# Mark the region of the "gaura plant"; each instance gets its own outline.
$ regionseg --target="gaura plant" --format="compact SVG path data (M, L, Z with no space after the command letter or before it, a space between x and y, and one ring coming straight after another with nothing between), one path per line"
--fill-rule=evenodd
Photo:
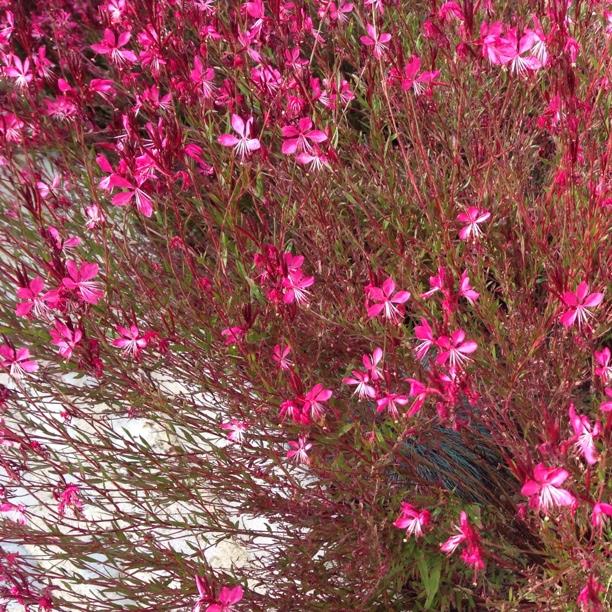
M340 610L606 610L612 605L610 551L612 398L610 275L611 187L610 66L612 7L604 0L358 0L354 2L319 0L0 0L0 608L10 610L119 611Z

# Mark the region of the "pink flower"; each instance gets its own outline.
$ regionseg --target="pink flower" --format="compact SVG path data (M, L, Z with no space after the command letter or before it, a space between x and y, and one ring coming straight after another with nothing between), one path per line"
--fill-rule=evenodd
M76 345L82 338L82 331L79 329L74 330L58 320L56 320L53 328L49 331L53 344L57 346L59 354L66 359L70 359L71 356Z
M446 270L444 267L439 267L436 274L429 277L429 281L430 289L426 292L422 293L420 297L426 299L430 297L439 291L443 291L446 287L447 283L447 279Z
M362 355L362 361L363 365L372 381L379 380L382 376L381 372L378 366L383 357L383 351L380 347L376 347L371 355Z
M407 502L402 502L400 514L398 518L394 521L393 525L400 529L406 529L406 535L411 536L413 535L417 538L424 535L424 530L430 522L430 513L427 509L423 510L419 510L411 504Z
M280 406L279 415L281 421L284 421L287 417L291 419L296 422L309 422L309 417L304 418L303 416L301 407L299 402L293 399L283 401Z
M193 83L198 86L203 98L207 99L212 97L215 91L214 81L215 77L215 71L212 67L205 68L200 57L195 55L194 62L194 67L190 74L190 78Z
M273 359L280 369L285 370L289 370L293 365L292 361L288 357L292 349L289 345L284 345L276 344L273 350Z
M114 206L121 207L128 206L133 199L139 213L148 218L152 216L153 210L153 204L150 197L141 187L147 180L147 176L141 176L134 182L116 174L113 174L110 179L110 186L117 187L128 190L117 193L113 196L111 201Z
M361 43L366 46L373 47L373 54L375 58L380 59L387 48L386 44L391 40L391 35L388 33L382 33L378 35L376 28L373 24L368 23L366 27L367 34L360 37Z
M369 384L370 378L367 372L363 372L359 370L353 370L351 376L342 379L343 384L352 385L356 386L354 393L358 395L359 399L364 399L365 397L374 398L376 397L376 389Z
M418 413L424 404L429 395L441 395L437 389L424 385L421 381L411 378L406 378L405 380L410 383L410 389L409 396L416 398L405 416L411 417Z
M104 216L102 211L96 204L92 204L92 205L85 207L85 212L87 220L85 225L87 229L92 230L104 221Z
M242 586L238 585L234 587L223 586L215 602L210 605L206 608L206 612L231 612L235 604L242 600L243 596L243 591Z
M122 20L123 14L126 9L126 0L110 0L101 8L107 12L112 23L118 23Z
M459 296L465 298L472 306L478 299L480 294L474 290L471 286L469 277L467 275L467 271L464 271L461 275L459 285Z
M603 612L604 609L601 602L600 595L605 589L598 581L595 575L591 574L588 579L586 585L581 590L577 598L577 602L581 610L585 612Z
M564 327L571 327L577 319L579 328L593 316L589 309L597 307L603 300L604 294L600 292L589 293L589 286L586 281L582 281L578 286L575 292L568 291L564 292L561 298L566 310L560 315L560 321Z
M608 382L612 381L612 372L611 353L610 349L606 347L600 351L595 351L594 355L596 367L595 368L595 375L601 378L604 382Z
M131 37L131 33L126 31L116 36L112 29L106 28L101 42L91 45L91 49L95 52L102 55L109 55L112 62L120 65L126 62L133 63L137 61L137 57L134 52L123 48L129 41Z
M542 510L546 515L553 506L575 506L576 500L570 492L560 487L570 475L564 468L547 467L540 463L534 468L534 478L526 481L521 490L521 494L530 498L530 507Z
M300 435L297 441L288 441L291 450L287 451L286 457L296 463L299 464L310 465L310 459L307 453L312 447L312 443L308 442L306 436Z
M233 442L242 443L244 439L244 434L248 428L248 424L244 421L236 419L232 419L229 421L221 424L222 429L228 431L227 438Z
M387 392L384 396L377 400L377 412L382 412L386 410L391 418L396 419L399 417L399 411L398 406L404 406L409 403L409 399L406 395Z
M7 368L11 377L18 380L22 378L27 373L32 373L38 370L38 366L37 362L31 359L29 350L23 347L15 349L7 344L2 344L0 347L0 367Z
M306 303L309 292L306 290L315 283L313 276L304 276L301 271L295 271L282 279L282 285L283 301L286 305L295 302L299 304Z
M592 527L600 532L603 527L604 523L608 517L612 517L612 504L600 502L594 504L591 516L591 523Z
M465 333L461 328L453 333L450 337L446 336L442 336L438 339L437 344L440 350L439 354L436 358L436 363L443 364L448 361L453 369L458 365L461 366L464 362L469 360L468 355L476 351L477 347L476 342L469 340L465 341Z
M295 158L298 163L302 165L309 166L311 171L319 171L324 168L331 169L330 157L317 147L313 147L311 152L306 152L304 151L297 154Z
M574 403L570 403L569 410L569 419L574 432L574 437L575 445L580 451L589 465L594 465L598 459L598 453L594 441L594 437L597 437L601 432L601 425L598 421L592 427L587 416L576 414Z
M62 284L68 289L78 292L80 299L84 302L94 305L98 303L102 298L104 293L100 287L99 283L92 280L99 273L99 267L96 263L82 262L79 266L73 259L66 262L67 277L63 278Z
M131 325L128 327L117 325L116 330L120 335L120 337L113 340L112 343L113 346L122 349L124 356L130 355L133 357L137 357L142 349L146 347L148 343L146 338L141 335L139 328L135 325Z
M421 60L418 56L413 55L405 66L401 80L401 87L404 92L412 89L415 95L421 95L425 90L427 86L433 84L435 79L439 75L439 71L430 71L419 73L421 64Z
M14 79L17 87L26 88L33 78L33 74L30 70L30 61L28 57L22 62L18 56L11 54L6 58L10 60L10 64L5 69L5 74Z
M331 21L336 21L340 24L344 24L348 20L348 16L352 11L354 7L353 3L343 2L338 2L338 7L336 7L336 3L328 0L326 4L322 4L318 13L321 18L325 18L326 13Z
M25 525L27 522L25 514L25 505L21 504L15 504L8 502L0 503L0 514L6 518L20 525Z
M605 396L611 399L605 400L600 404L600 410L603 412L611 412L612 410L612 387L609 387L605 389Z
M422 318L420 324L420 325L415 326L415 336L419 342L415 350L417 359L419 360L423 360L430 348L435 345L435 340L431 326L426 319Z
M232 113L231 120L231 124L234 131L238 134L239 138L231 134L224 134L218 137L218 142L222 145L228 147L233 147L242 161L248 155L254 151L260 149L261 145L259 139L250 137L253 120L250 116L246 122L238 115Z
M25 125L23 121L13 113L2 113L0 116L0 135L3 135L8 142L21 142L22 138L22 130Z
M466 211L457 215L457 220L460 222L465 224L459 232L460 239L466 241L471 238L475 240L481 236L482 232L479 225L489 219L491 215L489 211L475 207L469 207Z
M535 56L539 60L542 67L546 65L548 61L548 49L547 47L548 37L543 30L540 21L536 15L532 15L532 19L535 27L531 30L527 30L533 38L533 45L531 48L531 54Z
M225 345L236 345L241 343L244 339L246 331L243 327L237 326L233 326L222 330L221 335L223 336Z
M297 127L291 125L285 126L281 130L284 140L282 146L282 152L288 156L297 152L312 152L312 147L310 142L319 143L323 142L327 140L327 136L323 131L312 128L313 124L312 120L308 117L304 117L299 120Z
M324 402L328 401L332 395L332 391L324 388L322 384L317 384L303 397L303 412L315 421L319 419L324 414L325 410Z
M462 560L476 570L480 570L484 568L483 552L480 542L480 538L474 527L472 526L466 513L463 510L460 514L460 524L456 526L458 533L450 538L440 545L440 549L449 556L455 552L459 546L465 545L462 555Z
M524 55L534 49L537 44L541 43L541 40L533 30L526 30L519 40L516 28L507 31L506 38L512 48L512 56L510 60L510 68L512 72L521 76L525 76L530 71L535 71L542 67L542 63L538 58L533 55Z
M50 240L54 246L58 251L67 251L81 245L82 241L79 237L73 235L69 236L65 239L63 239L58 230L54 226L49 226L47 229L48 235Z
M66 508L70 508L76 516L83 508L83 504L80 498L80 487L76 484L68 484L59 495L58 510L59 516L64 516Z
M509 40L503 36L504 24L500 22L496 22L489 24L486 22L482 22L480 28L482 51L483 56L487 58L492 64L501 65L505 64L512 60L516 52L516 46Z
M27 287L22 287L17 290L17 296L23 301L18 304L15 310L17 316L26 317L32 313L37 317L42 318L47 316L50 308L55 308L58 304L60 299L57 291L53 290L43 293L44 282L41 277L36 277L29 282Z
M384 1L386 0L364 0L364 6L371 6L373 10L382 13L380 14L384 13Z
M566 39L564 47L564 52L567 54L571 64L574 66L576 65L577 56L580 50L580 46L577 40L570 36L566 36Z
M207 606L214 601L214 596L211 588L206 578L195 575L195 581L199 596L197 601L192 610L192 612L205 612L204 606Z
M367 313L369 318L377 317L382 311L386 319L396 322L400 316L403 316L404 305L410 298L410 293L407 291L401 291L395 292L395 283L390 276L383 283L381 287L368 286L366 289L367 297L372 303L367 308Z

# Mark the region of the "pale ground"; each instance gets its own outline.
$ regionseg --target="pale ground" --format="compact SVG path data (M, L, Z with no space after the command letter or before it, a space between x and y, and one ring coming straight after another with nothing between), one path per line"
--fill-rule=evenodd
M204 556L213 569L238 569L258 560L252 551L243 542L227 539L208 547L202 547L202 542L189 533L179 536L175 532L168 544L178 552L193 555L193 547L204 549ZM154 448L162 449L168 441L168 435L153 422L142 418L116 420L114 428L119 432L123 430L134 438L142 437ZM44 529L44 522L40 520L44 506L24 489L18 490L13 489L20 502L26 504L29 523ZM265 532L268 525L273 529L275 525L270 525L265 519L238 515L240 525L246 528ZM173 395L181 394L185 389L180 385L166 379L160 378L164 392ZM34 547L27 547L2 544L5 548L19 551L25 558L32 559L36 554ZM177 516L189 511L189 507L176 505L164 509L168 517ZM103 519L104 512L96 510L95 513L85 506L85 517ZM88 577L87 571L77 567L67 562L63 562L64 566L75 570L84 577ZM7 609L10 612L25 612L25 608L17 604L10 604ZM209 437L208 442L212 444L221 445L227 444L226 439ZM13 387L12 382L4 375L0 375L0 382ZM5 472L0 470L0 485L8 483ZM93 587L81 585L75 591L84 592ZM104 557L100 555L97 569L104 567ZM51 412L59 413L59 406L47 406ZM82 431L88 429L84 423L74 423ZM52 505L56 503L49 492L48 499ZM259 537L258 542L265 543L266 538ZM37 562L44 567L48 562ZM270 547L274 540L269 539ZM142 579L149 575L142 574ZM9 520L1 517L0 520Z

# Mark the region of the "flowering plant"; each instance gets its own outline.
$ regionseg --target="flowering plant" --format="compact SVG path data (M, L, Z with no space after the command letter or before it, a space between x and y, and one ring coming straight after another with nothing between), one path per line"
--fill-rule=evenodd
M609 609L612 599L607 573L612 510L610 443L612 434L610 263L610 7L603 0L416 0L155 0L0 0L0 608L14 604L28 610L198 610Z

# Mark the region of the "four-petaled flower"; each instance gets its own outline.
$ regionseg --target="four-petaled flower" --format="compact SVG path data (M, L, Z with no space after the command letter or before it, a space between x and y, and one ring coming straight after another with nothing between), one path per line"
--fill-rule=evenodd
M382 374L378 366L383 357L383 351L380 347L376 347L371 355L362 355L362 361L363 365L367 372L369 376L371 381L375 381L382 378Z
M82 331L79 329L72 329L65 324L58 320L55 320L54 327L49 330L53 344L57 346L59 354L66 359L70 359L76 345L82 338Z
M222 145L228 147L233 147L242 161L248 155L254 151L259 150L261 146L259 139L255 138L251 138L251 128L253 121L251 116L245 122L238 114L232 114L231 119L231 123L233 130L237 133L239 137L229 134L223 134L218 137L218 142Z
M120 33L117 37L111 29L106 28L104 32L103 39L98 43L91 45L91 49L95 52L102 55L109 55L112 61L117 64L122 64L126 62L133 63L137 61L137 57L134 52L123 48L129 41L131 37L131 33L127 31Z
M482 232L479 225L490 218L491 214L488 210L480 209L476 207L469 207L466 211L457 215L457 220L464 225L459 232L459 236L461 240L467 241L471 239L475 240L481 236Z
M25 514L26 509L24 504L14 504L10 502L0 503L0 514L17 524L21 525L25 525L27 522Z
M439 74L439 70L431 71L426 71L419 74L421 63L421 59L414 54L408 61L404 68L401 80L401 87L404 92L412 89L415 95L421 95L425 90L427 86L432 85Z
M302 409L305 415L314 421L318 420L325 412L325 407L323 404L329 400L332 395L332 391L324 388L322 384L316 384L313 388L304 395Z
M576 504L576 500L572 494L567 490L560 487L570 475L565 469L557 467L547 467L540 463L534 469L533 479L527 480L521 489L521 494L529 497L530 507L541 510L546 514L555 506L568 507L572 507Z
M206 608L205 612L230 612L234 609L234 605L242 600L243 596L243 591L242 586L238 585L233 587L223 586L220 591L215 601Z
M313 121L308 117L303 117L298 122L297 126L289 125L283 127L281 131L284 139L282 146L282 153L289 155L299 152L312 152L312 147L310 142L319 143L323 142L327 140L327 136L324 131L313 129Z
M294 302L299 304L307 301L307 297L310 293L306 290L314 284L314 276L306 276L300 271L296 271L283 278L282 283L283 302L286 304L290 304Z
M400 316L403 316L404 305L410 298L410 293L407 291L395 291L395 283L390 276L383 282L382 287L368 286L366 289L366 294L369 302L372 302L367 307L367 314L369 318L373 318L382 313L386 319L396 322Z
M289 345L284 345L276 344L273 350L273 359L280 369L285 370L289 370L293 366L293 362L290 360L289 355L292 349Z
M297 441L290 441L288 442L290 449L286 455L287 458L298 464L308 465L310 463L310 459L307 453L312 447L312 443L308 442L307 438L303 435L300 435Z
M359 38L362 44L369 47L373 47L372 52L375 58L380 59L387 48L386 44L391 40L391 34L387 33L382 33L379 35L376 29L375 25L368 23L366 27L367 35L363 35Z
M356 386L354 393L358 395L359 399L364 399L365 397L374 398L376 397L376 391L374 387L370 385L370 378L369 373L358 370L353 370L351 376L343 378L342 381L344 384Z
M0 345L0 366L8 369L11 377L17 380L21 379L26 373L32 373L38 370L38 366L37 362L31 359L29 350L24 347L16 349L6 344Z
M575 441L575 445L580 451L589 465L594 465L598 460L598 453L593 439L601 433L601 425L598 421L592 426L587 416L576 414L574 403L570 403L569 410L569 418L574 434L572 440Z
M460 524L456 526L458 533L450 538L440 545L440 550L450 556L460 545L466 545L461 556L463 561L468 565L472 566L476 570L480 570L484 568L483 552L480 542L480 538L476 530L471 524L465 511L460 512Z
M133 199L139 213L148 218L152 216L153 210L153 203L150 196L141 188L147 179L146 175L139 176L134 182L116 174L113 174L110 181L111 187L117 187L128 190L117 193L112 197L111 201L114 206L121 207L128 206Z
M419 325L415 325L415 336L419 342L415 350L416 356L418 360L423 360L430 348L435 345L436 341L434 337L432 328L426 319L422 318Z
M591 515L591 524L596 531L600 531L603 527L604 523L608 518L612 518L612 504L602 502L598 502L594 504L593 509Z
M589 286L586 281L582 281L577 287L575 291L567 291L562 294L561 299L566 308L559 319L563 326L568 327L572 326L577 319L579 328L593 316L589 309L597 307L603 300L604 294L600 292L595 292L589 293Z
M11 61L4 71L6 75L14 79L17 86L25 89L32 80L34 76L30 70L30 61L28 57L22 62L18 56L10 55L8 57Z
M146 336L141 335L139 328L135 325L131 325L128 327L117 325L116 330L120 335L120 337L113 340L112 343L113 346L122 349L124 355L131 355L135 357L147 346L148 342Z
M246 330L240 326L233 326L222 330L221 334L223 338L226 345L236 345L241 343L244 339L246 334Z
M448 361L452 369L470 359L468 356L478 348L476 342L469 340L465 341L465 333L461 328L452 333L451 336L441 336L437 341L437 345L440 350L436 358L436 363L442 364Z
M404 406L409 403L409 399L406 395L388 392L377 401L377 412L382 412L386 410L391 417L396 420L399 416L399 406Z
M222 429L228 431L227 438L233 442L242 443L244 439L244 434L248 428L248 424L244 421L233 418L229 421L225 422L221 424Z
M408 502L402 502L399 517L394 521L393 525L400 529L406 529L406 535L411 536L413 535L417 538L424 535L424 530L430 522L430 513L428 509L420 510Z
M534 55L525 55L529 52L533 53L534 49L541 41L539 37L531 30L526 30L524 34L519 38L516 28L513 28L506 33L506 38L509 45L510 55L510 68L512 72L521 76L525 76L530 71L535 71L542 67L542 63L540 59ZM538 46L540 53L542 51Z
M468 274L465 270L461 275L459 283L459 296L465 298L472 306L479 299L480 294L472 288Z
M104 294L98 282L91 280L99 273L99 266L95 263L83 262L79 265L73 260L66 261L66 269L69 275L63 279L62 283L66 288L77 292L82 301L93 305L97 304L102 298Z
M411 378L406 378L405 380L410 383L410 389L409 396L415 398L409 410L407 411L406 416L411 417L418 413L424 404L429 395L441 395L440 391L432 387L428 387L419 380Z
M32 313L37 317L41 318L47 316L50 309L55 308L58 304L60 300L57 290L51 290L43 293L44 282L41 277L35 277L29 282L27 287L20 287L17 291L17 297L23 301L18 303L15 310L17 316L26 317Z

